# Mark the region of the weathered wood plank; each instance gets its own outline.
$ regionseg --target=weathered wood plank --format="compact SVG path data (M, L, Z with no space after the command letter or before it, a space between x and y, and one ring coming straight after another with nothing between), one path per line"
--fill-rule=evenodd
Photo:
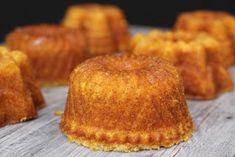
M235 91L221 95L220 97L212 101L187 101L191 113L195 124L195 130L192 139L187 142L185 142L168 149L161 148L160 150L150 151L145 151L129 153L112 152L92 151L84 147L69 142L60 131L58 127L60 121L60 117L54 116L54 112L63 110L67 94L67 87L61 87L57 88L52 88L42 89L48 105L46 108L40 111L37 119L23 123L7 126L0 129L0 157L25 157L32 156L39 157L43 156L52 157L72 157L77 156L81 157L85 156L108 157L140 157L144 156L149 157L189 157L197 156L204 157L232 157L235 153ZM137 27L131 29L132 33L139 31L145 32L149 29L143 29L143 27ZM233 79L235 83L235 68L231 68L230 70L233 76Z

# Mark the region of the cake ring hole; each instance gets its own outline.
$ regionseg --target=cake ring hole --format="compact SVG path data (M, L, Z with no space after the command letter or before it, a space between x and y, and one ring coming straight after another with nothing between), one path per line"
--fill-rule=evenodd
M143 69L148 69L154 65L156 63L154 59L151 58L151 62L149 62L149 58L147 59L141 57L139 58L134 57L130 56L128 59L128 56L124 56L126 57L110 57L109 59L105 58L101 61L99 63L102 67L104 69L112 71L137 71Z

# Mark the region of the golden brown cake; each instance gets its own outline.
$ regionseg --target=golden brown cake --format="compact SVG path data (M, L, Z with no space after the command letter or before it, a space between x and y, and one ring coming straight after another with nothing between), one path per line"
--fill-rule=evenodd
M66 13L62 23L65 27L77 28L84 32L87 38L89 51L91 56L101 55L121 51L126 51L128 47L129 36L128 33L128 26L123 13L121 9L115 6L110 5L88 4L83 4L81 5L76 5L69 7Z
M40 90L35 82L35 78L31 69L30 64L26 55L19 51L10 51L4 47L0 47L0 88L1 86L0 93L0 127L7 124L11 124L23 121L37 117L37 109L42 108L45 104L45 103Z
M79 65L73 72L70 77L69 84L69 92L65 111L60 126L63 133L72 141L95 150L114 151L138 151L144 149L157 149L162 146L165 147L170 147L182 141L186 141L192 136L193 126L191 117L189 113L185 99L181 77L176 69L173 65L166 61L156 57L138 56L108 55L87 60Z
M185 90L186 95L190 98L199 99L211 99L216 97L219 93L231 90L233 86L232 80L230 75L226 68L224 67L222 58L221 57L223 47L221 45L217 40L211 37L204 33L197 34L181 31L171 32L173 31L163 32L158 30L154 30L156 31L152 31L146 35L138 34L133 37L130 45L131 49L131 53L138 55L148 55L159 56L164 58L172 62L178 69L182 74Z
M29 26L18 28L14 31L9 34L6 39L6 44L9 48L14 49L22 50L28 55L32 62L33 67L36 72L36 78L40 85L50 85L65 84L67 81L69 75L73 68L87 57L86 50L86 43L84 37L82 33L75 29L66 28L54 25L47 25L39 25Z
M187 31L194 32L205 32L211 35L221 42L220 43L223 45L223 50L221 56L223 59L225 65L229 65L234 64L235 60L235 17L229 14L224 12L214 11L207 11L199 10L201 11L187 12L183 13L178 17L175 25L175 29L179 30L180 29Z

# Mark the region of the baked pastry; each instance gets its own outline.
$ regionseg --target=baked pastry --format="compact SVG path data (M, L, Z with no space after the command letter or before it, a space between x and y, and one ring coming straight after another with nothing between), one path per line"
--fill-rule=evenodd
M229 65L234 64L235 60L235 17L229 14L224 12L214 11L207 11L199 10L201 11L187 12L183 13L178 17L175 25L175 29L179 30L180 29L187 31L194 32L205 32L216 38L223 46L223 52L221 55L222 59L223 57L224 63L225 65Z
M185 90L186 95L190 98L197 99L211 99L216 97L219 93L231 90L233 87L233 83L230 75L226 68L224 67L222 58L221 57L222 52L222 48L219 42L215 39L211 37L206 34L195 34L187 32L181 31L171 32L173 31L163 32L158 30L154 30L156 31L152 31L146 35L138 34L133 37L130 45L131 53L138 55L150 55L159 56L164 58L172 62L178 69L182 74Z
M144 149L157 149L161 146L165 147L169 147L182 141L186 141L192 136L193 124L186 103L181 78L175 67L167 61L155 57L139 56L110 55L89 59L79 65L73 72L70 77L69 84L69 92L65 111L60 126L63 133L72 141L96 150L115 151L136 151Z
M107 54L120 51L121 52L126 51L128 47L129 38L128 31L128 26L123 13L121 9L115 6L111 5L87 4L78 5L70 6L67 11L63 20L62 24L67 27L77 28L84 32L88 42L88 48L91 56Z
M36 78L40 85L54 85L63 84L67 83L67 80L70 73L77 64L86 59L86 42L82 33L75 29L64 28L64 27L53 25L48 25L42 24L44 25L25 26L27 27L18 28L14 31L9 34L6 39L6 44L9 48L21 50L27 54L31 60L33 67L36 72Z
M4 47L0 47L0 88L1 86L0 95L0 127L7 124L11 124L23 121L37 117L37 109L44 107L45 103L40 90L35 82L35 78L32 72L29 61L26 55L19 51L10 51Z

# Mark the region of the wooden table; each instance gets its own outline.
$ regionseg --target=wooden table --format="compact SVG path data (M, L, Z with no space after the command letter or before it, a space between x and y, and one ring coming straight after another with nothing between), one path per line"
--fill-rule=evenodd
M66 138L60 131L58 127L61 118L54 115L54 111L63 111L67 93L67 87L60 87L56 88L42 89L47 102L47 107L41 110L37 119L31 121L8 126L0 128L0 157L26 157L30 156L41 157L72 157L76 156L82 157L86 156L93 157L91 156L108 157L126 157L124 156L138 157L143 156L150 157L155 156L160 157L234 157L235 151L235 91L221 95L219 98L211 101L187 101L191 113L196 127L192 138L188 141L172 147L168 149L161 148L160 150L135 152L131 153L110 152L92 151L84 147L69 142ZM142 27L131 27L131 33L138 31L146 32L150 28ZM232 74L235 83L235 67L229 69Z

